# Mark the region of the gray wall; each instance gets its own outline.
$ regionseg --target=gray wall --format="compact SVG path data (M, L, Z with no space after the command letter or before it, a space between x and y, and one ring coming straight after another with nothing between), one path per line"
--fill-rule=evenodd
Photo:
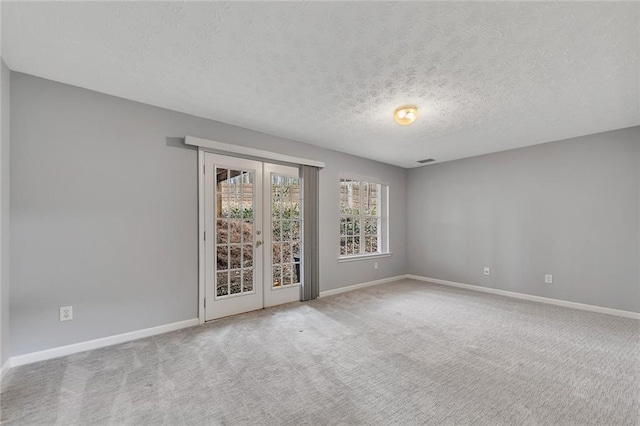
M406 170L399 168L224 124L137 103L19 73L12 73L11 90L11 353L17 355L197 317L197 151L185 146L174 138L190 135L325 161L327 165L320 177L320 241L321 291L402 274L406 268ZM380 269L374 270L372 260L337 264L339 211L338 175L341 171L379 178L391 183L391 258L379 259ZM73 305L74 321L58 322L58 307Z
M9 242L10 230L9 226L10 186L9 173L10 155L9 150L10 142L9 138L10 134L10 71L4 62L0 57L0 366L4 365L10 356L9 335L9 278L10 274L9 263Z
M640 126L409 170L407 180L408 206L408 271L416 275L631 311L640 312ZM544 274L553 274L554 284L544 284ZM483 276L483 266L491 266L491 275Z

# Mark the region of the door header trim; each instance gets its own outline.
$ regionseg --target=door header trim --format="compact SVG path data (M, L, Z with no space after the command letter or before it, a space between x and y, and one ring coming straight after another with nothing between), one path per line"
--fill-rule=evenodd
M314 160L291 156L269 151L221 142L190 136L185 136L185 144L213 150L222 153L233 154L237 154L241 156L247 156L293 164L302 165L306 165L321 168L325 168L325 162Z

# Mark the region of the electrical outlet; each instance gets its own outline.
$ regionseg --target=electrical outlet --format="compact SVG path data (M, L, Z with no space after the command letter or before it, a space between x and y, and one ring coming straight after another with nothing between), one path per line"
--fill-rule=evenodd
M488 267L484 267L484 275L490 275L490 268Z
M545 274L545 283L551 284L552 282L553 284L553 278L551 274Z
M73 313L72 306L68 306L64 307L60 307L60 313L59 311L60 317L60 322L72 320L73 318Z
M374 269L376 269L376 271L379 267L378 262L374 262Z

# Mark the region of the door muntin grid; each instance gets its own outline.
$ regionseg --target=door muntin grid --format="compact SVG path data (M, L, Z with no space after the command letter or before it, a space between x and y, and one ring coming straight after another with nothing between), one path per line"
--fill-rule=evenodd
M271 224L270 229L272 240L272 289L286 288L295 286L300 284L301 222L301 196L300 178L280 175L272 172L271 177L270 205L271 209Z
M254 215L256 206L255 191L260 189L254 187L255 177L255 171L220 167L215 167L215 174L216 184L215 195L215 260L214 264L215 288L214 298L219 299L251 294L255 294L255 279L254 260L255 256L254 235L255 224Z

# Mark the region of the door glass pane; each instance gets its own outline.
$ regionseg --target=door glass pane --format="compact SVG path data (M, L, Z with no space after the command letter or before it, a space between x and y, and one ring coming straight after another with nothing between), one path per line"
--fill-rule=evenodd
M289 285L293 283L292 278L293 272L292 274L293 269L292 266L294 266L290 263L283 265L282 273L282 277L283 285Z
M230 226L229 231L229 243L241 243L242 240L241 229L242 222L238 219L232 219L228 221Z
M229 268L228 265L228 245L221 245L217 246L217 270L220 271L226 270Z
M241 269L242 259L241 246L239 245L232 245L230 248L230 266L229 264L230 269Z
M253 245L251 244L245 244L243 247L243 260L242 264L243 268L251 268L253 265Z
M228 294L228 272L218 272L216 275L216 296L224 296Z
M219 219L216 223L216 240L217 244L228 244L228 221L225 219Z
M241 283L241 272L240 270L230 271L230 294L237 294L242 292Z
M254 285L253 276L253 268L243 269L243 292L252 292L253 290Z
M242 176L242 195L243 215L242 215L244 219L252 220L253 216L254 182L254 174L249 172L244 172Z
M291 177L272 174L271 179L271 217L272 251L272 287L281 287L299 283L300 259L301 223L300 206L301 202L300 181L299 177Z
M254 213L255 203L253 187L255 172L251 171L222 168L216 168L215 172L216 186L215 202L216 228L215 240L216 244L216 298L254 292L253 258L255 253L254 240Z
M249 220L244 220L242 226L243 226L242 233L242 242L245 243L252 243L253 241L253 221Z
M281 287L282 285L281 266L279 265L273 265L273 287Z

